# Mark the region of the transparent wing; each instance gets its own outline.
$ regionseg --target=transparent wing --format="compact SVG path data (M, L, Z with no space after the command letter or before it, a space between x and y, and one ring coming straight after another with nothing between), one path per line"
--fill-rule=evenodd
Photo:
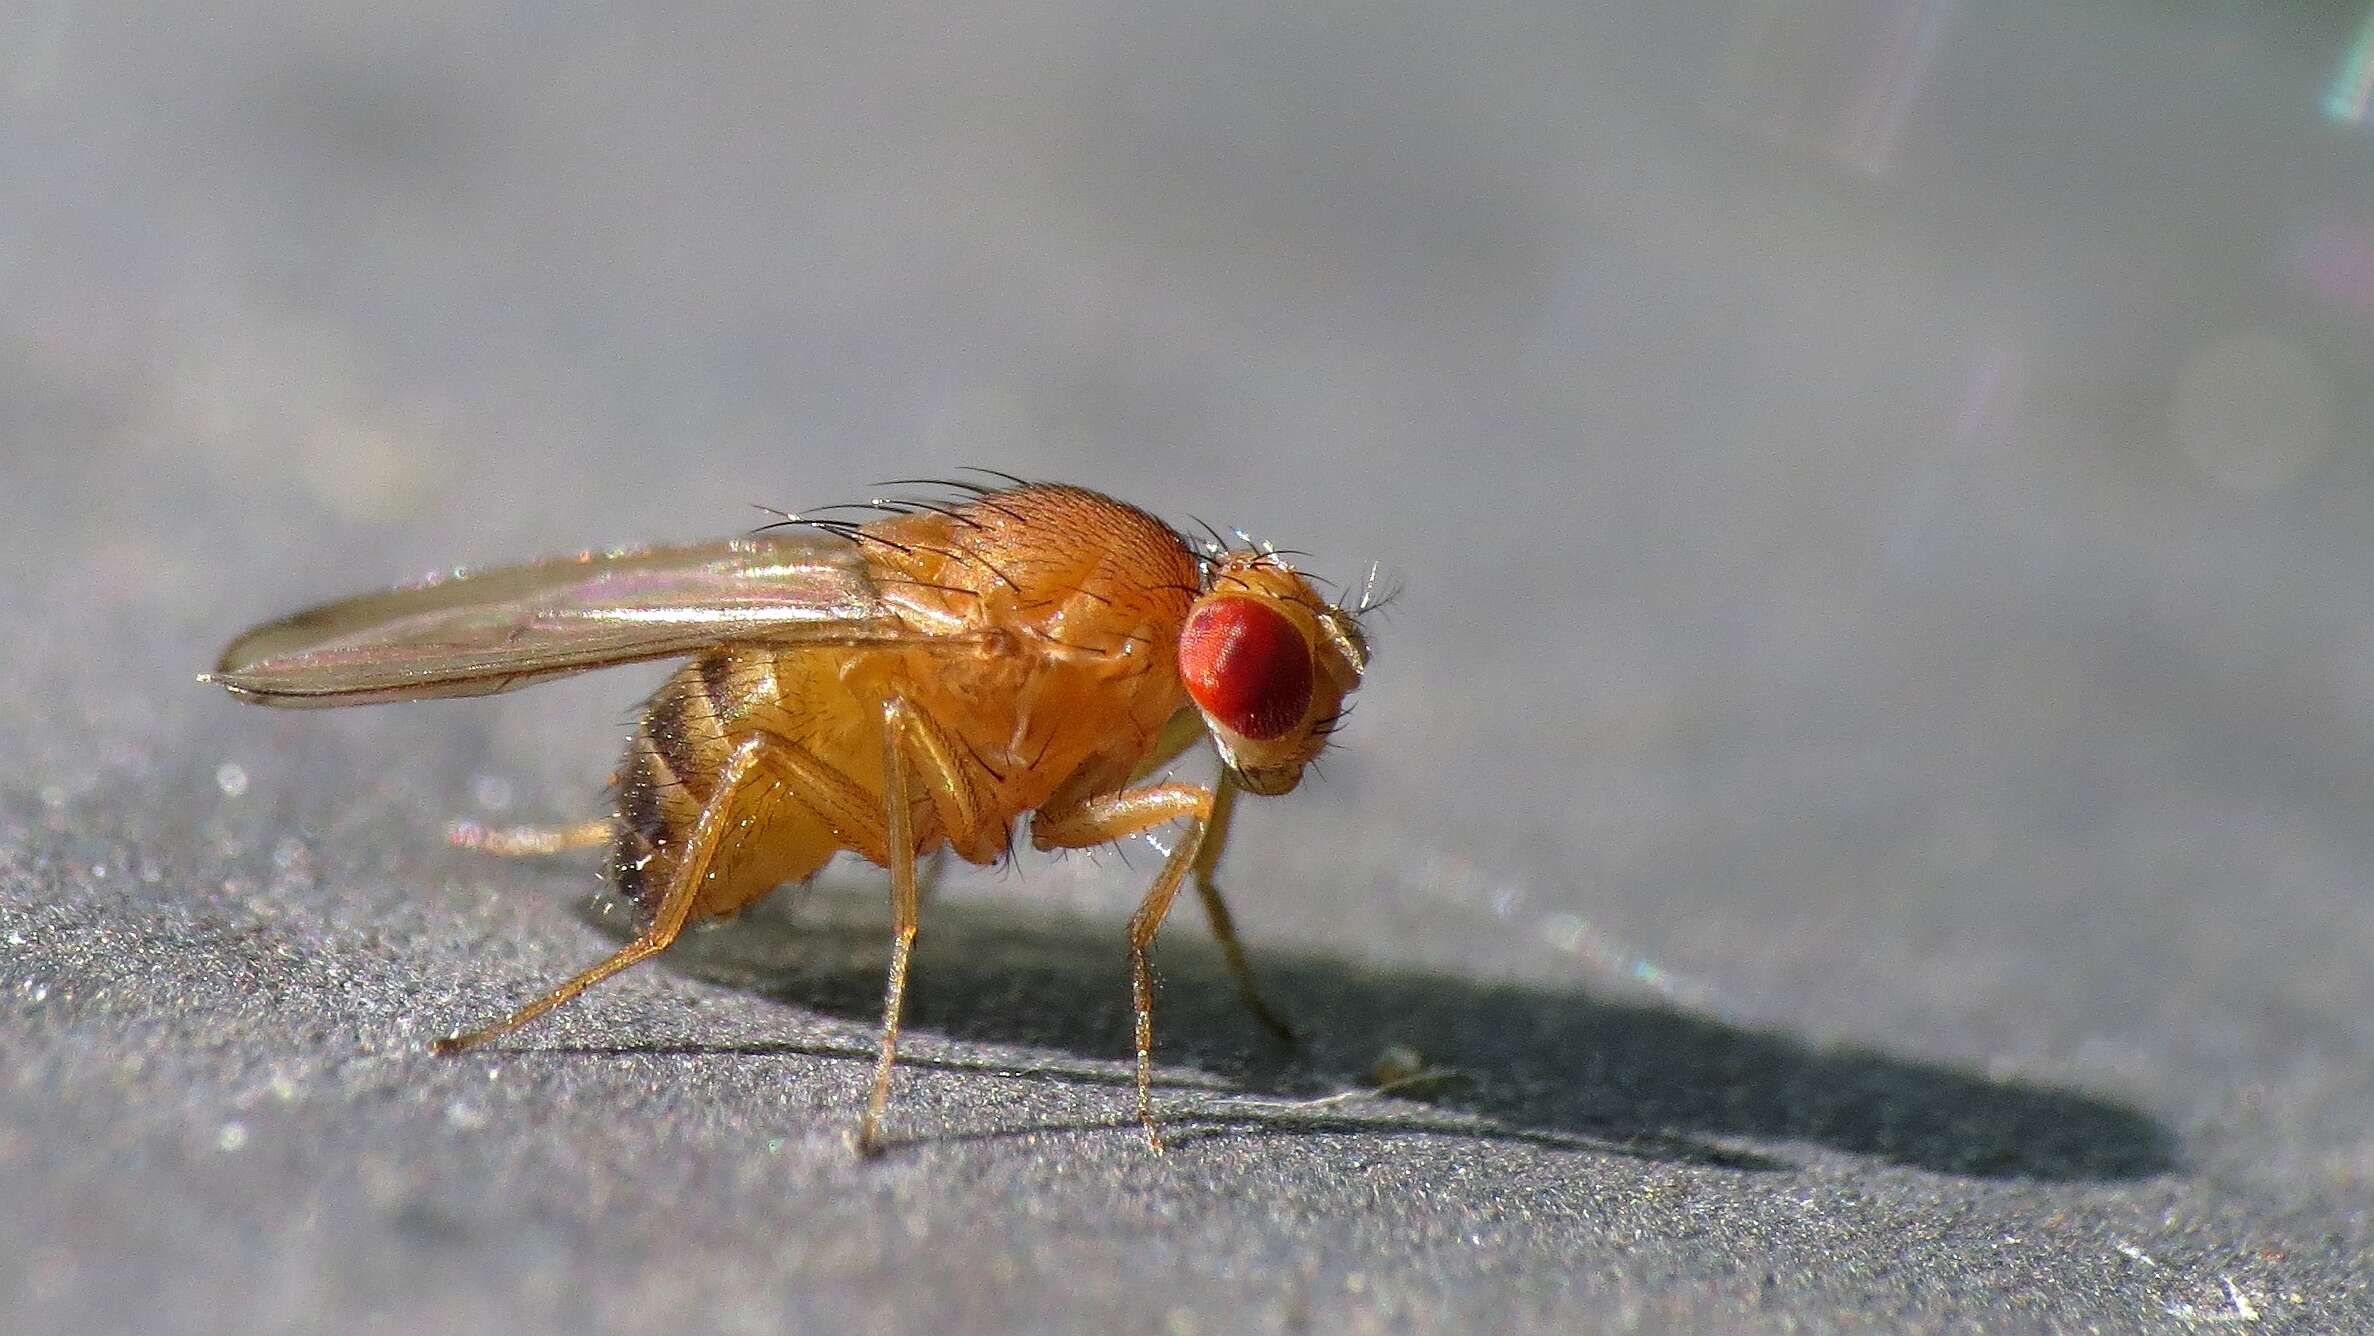
M840 539L796 534L671 547L584 553L515 566L470 571L323 605L256 627L228 645L208 679L260 704L303 707L490 694L557 676L634 661L678 657L723 644L871 645L926 638L896 617L875 587L857 550Z

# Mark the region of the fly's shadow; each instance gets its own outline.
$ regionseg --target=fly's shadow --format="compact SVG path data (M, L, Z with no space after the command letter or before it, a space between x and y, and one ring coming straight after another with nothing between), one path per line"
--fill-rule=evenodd
M1157 1062L1196 1067L1257 1098L1169 1108L1174 1138L1427 1128L1452 1133L1747 1168L1786 1169L1787 1163L1736 1144L1810 1143L1930 1171L1984 1178L2115 1181L2166 1173L2177 1166L2173 1135L2146 1114L2096 1096L1848 1047L1822 1047L1653 1004L1597 998L1584 989L1474 980L1436 971L1371 967L1325 953L1248 943L1266 994L1302 1032L1301 1045L1283 1049L1241 1007L1225 964L1192 912L1180 912L1158 943ZM1016 904L944 897L927 906L908 1004L908 1027L961 1041L1045 1047L1117 1063L1129 1054L1127 983L1119 921ZM877 898L850 891L785 891L796 909L767 908L678 944L659 959L689 976L871 1026L879 1014L886 935ZM1370 1082L1380 1049L1402 1044L1456 1074L1393 1090L1397 1104L1311 1103ZM793 1045L665 1043L577 1051L694 1053L810 1051ZM921 1061L909 1065L1012 1072L1015 1064ZM1049 1078L1130 1084L1114 1074L1048 1073ZM1442 1121L1394 1116L1413 1102L1433 1108ZM871 1061L870 1043L847 1055ZM1118 1103L1113 1126L1130 1125Z

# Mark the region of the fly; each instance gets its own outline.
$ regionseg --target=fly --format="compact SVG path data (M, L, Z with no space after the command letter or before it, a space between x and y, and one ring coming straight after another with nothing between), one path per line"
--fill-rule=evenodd
M1084 488L1008 479L1010 486L953 483L954 501L876 501L870 522L794 514L750 537L698 545L598 552L472 572L326 604L253 629L231 642L208 679L260 705L315 707L488 694L590 669L653 659L687 659L646 704L620 767L611 816L571 828L483 833L470 843L513 854L606 843L609 877L636 911L638 932L624 948L491 1024L437 1041L450 1054L504 1035L671 944L690 921L732 914L846 850L889 869L894 926L877 1063L855 1140L862 1153L879 1151L918 917L916 861L943 848L980 865L1008 855L1022 817L1038 850L1091 847L1181 821L1185 826L1127 924L1139 1119L1154 1150L1163 1148L1152 1105L1152 941L1181 887L1192 881L1247 1004L1271 1030L1291 1034L1260 996L1213 874L1239 793L1285 794L1326 746L1370 660L1361 620L1376 599L1329 602L1275 548L1190 540L1146 512ZM1151 779L1204 737L1223 763L1214 786Z

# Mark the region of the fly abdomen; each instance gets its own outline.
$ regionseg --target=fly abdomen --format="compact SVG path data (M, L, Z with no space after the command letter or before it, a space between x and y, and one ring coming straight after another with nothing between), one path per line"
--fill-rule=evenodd
M618 833L611 848L610 877L620 895L635 905L638 921L647 921L657 910L673 854L689 836L731 752L716 700L726 674L708 666L727 657L712 653L681 667L647 702L619 768L616 799Z
M753 719L780 712L774 665L762 654L721 649L684 665L649 699L619 768L616 835L611 850L610 877L620 896L634 904L639 922L654 918L705 806L716 800L726 803L726 833L709 864L690 911L695 918L732 913L782 882L810 876L838 848L836 839L811 809L773 774L756 775L728 796L716 792L737 743L749 735Z

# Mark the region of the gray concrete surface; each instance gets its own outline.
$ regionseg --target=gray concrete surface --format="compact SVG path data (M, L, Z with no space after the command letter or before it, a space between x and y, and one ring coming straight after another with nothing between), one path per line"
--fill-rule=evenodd
M0 21L0 1000L0 1325L11 1331L2374 1330L2367 1285L2374 1164L2374 793L2374 227L2360 6L1785 1L1394 9L1202 5L673 9L327 5L211 11L35 0ZM842 866L480 1056L437 1060L424 1040L498 1011L609 948L588 862L486 863L439 843L446 819L566 819L590 812L648 670L494 699L299 716L245 709L189 679L250 620L448 564L746 527L752 502L811 506L965 463L1077 481L1402 578L1372 682L1322 781L1249 809L1226 871L1257 959L1311 1041L1282 1054L1242 1015L1192 913L1162 943L1161 1092L1180 1144L1152 1159L1130 1128L1121 918L1154 861L1144 846L953 877L928 913L888 1157L848 1153L886 942L879 878ZM1396 1044L1453 1075L1383 1097L1360 1093Z

